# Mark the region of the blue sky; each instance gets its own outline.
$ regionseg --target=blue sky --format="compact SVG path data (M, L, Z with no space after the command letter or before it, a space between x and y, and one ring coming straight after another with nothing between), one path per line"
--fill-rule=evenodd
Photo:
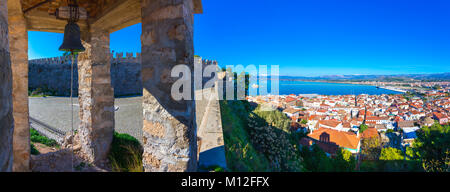
M398 74L450 72L450 1L445 0L282 0L203 0L204 14L195 16L194 44L196 54L208 59L218 60L220 65L280 65L280 75L305 76L355 74ZM57 50L62 41L62 34L29 32L29 59L63 55ZM139 24L111 34L111 49L117 52L140 52L140 41L141 25Z

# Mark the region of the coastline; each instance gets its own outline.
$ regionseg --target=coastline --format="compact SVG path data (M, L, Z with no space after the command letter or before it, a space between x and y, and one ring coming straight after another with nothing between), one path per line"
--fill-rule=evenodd
M378 87L374 85L362 84L349 83L341 82L339 83L335 82L313 81L292 81L280 80L278 89L280 90L276 93L267 92L268 94L277 95L288 95L292 94L296 95L303 94L331 95L359 95L363 94L372 95L378 95L387 94L385 95L396 94L401 95L406 93L408 91L394 87L388 86ZM271 85L269 80L267 87L270 89Z
M379 86L368 83L356 82L342 81L338 81L320 80L309 80L291 79L279 79L279 81L290 81L307 82L311 82L326 83L345 84L356 85L369 86L378 87L376 88L382 89L399 92L403 94L408 92L408 90L405 90L405 87L399 86ZM412 89L412 87L409 88Z

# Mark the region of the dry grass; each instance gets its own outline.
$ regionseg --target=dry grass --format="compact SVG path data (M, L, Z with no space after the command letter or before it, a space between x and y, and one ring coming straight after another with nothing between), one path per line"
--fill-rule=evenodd
M109 157L111 163L112 171L115 172L143 172L142 154L143 152L142 146L140 144L135 138L129 135L125 134L121 134L115 133L111 151Z

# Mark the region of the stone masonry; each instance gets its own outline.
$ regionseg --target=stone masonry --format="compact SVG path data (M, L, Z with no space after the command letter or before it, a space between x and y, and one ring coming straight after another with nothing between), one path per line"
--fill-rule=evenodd
M8 171L12 171L13 163L13 135L14 127L13 112L12 89L12 71L11 66L9 49L8 30L8 19L7 0L0 0L0 172Z
M33 90L38 88L50 90L61 96L67 96L70 94L71 64L71 60L70 55L66 57L62 56L60 57L48 58L29 60L29 87ZM141 95L142 93L141 62L140 53L136 53L135 57L133 53L115 53L110 56L111 68L111 80L115 96ZM75 59L74 74L74 95L78 95L78 76L77 59ZM114 54L117 57L113 57Z
M28 34L26 21L22 13L22 6L20 1L8 1L8 13L10 49L11 63L13 78L13 111L15 122L14 134L13 141L14 161L13 171L17 172L30 171L30 135L29 126L28 87Z
M227 167L225 155L225 151L221 116L220 109L218 85L218 72L221 70L218 65L217 61L208 60L204 60L200 57L195 57L195 68L202 68L202 82L195 85L196 116L197 132L199 147L198 165L203 168L213 166L219 166L223 168ZM197 86L202 85L201 88Z
M109 32L90 30L90 32L84 35L84 39L83 44L86 49L86 51L79 54L78 58L79 92L79 100L80 110L79 114L80 120L79 131L79 135L81 146L81 151L85 154L88 161L96 163L107 158L113 138L114 128L114 92L111 86L110 65L109 40Z
M143 136L144 150L143 159L144 169L151 172L162 171L176 172L193 171L197 171L197 143L195 121L195 102L192 100L186 100L176 101L171 96L171 88L173 84L178 78L171 78L171 69L175 66L180 64L187 65L193 72L194 62L193 31L193 4L192 0L174 0L170 1L162 0L142 0L142 26L143 32L141 37L142 45L142 57L143 101ZM193 83L191 80L192 96L193 94Z
M199 154L199 166L204 167L215 166L219 166L223 168L227 167L224 144L221 113L220 112L220 104L218 98L218 89L217 82L215 87L202 89L196 91L196 95L203 94L203 100L196 100L196 110L198 130L198 137L201 141L201 144Z
M83 42L87 50L78 56L78 76L80 115L80 124L77 136L81 144L80 148L86 159L95 164L107 157L114 133L114 91L111 85L111 68L109 44L109 34L131 25L143 22L141 67L143 95L144 167L146 171L195 171L197 164L197 144L195 120L195 102L190 99L175 101L170 97L171 87L178 79L170 76L171 68L182 63L192 70L194 65L193 28L193 14L202 12L202 0L118 0L116 1L93 1L80 5L88 11L88 19L82 19L78 21L82 34ZM52 16L64 0L55 0L51 3L43 3L37 8L29 5L36 5L36 0L0 0L0 140L0 171L29 171L30 152L29 147L28 118L27 87L28 83L27 40L27 30L63 33L67 22ZM14 119L18 130L14 130ZM24 7L30 8L24 13ZM8 39L8 31L12 33Z

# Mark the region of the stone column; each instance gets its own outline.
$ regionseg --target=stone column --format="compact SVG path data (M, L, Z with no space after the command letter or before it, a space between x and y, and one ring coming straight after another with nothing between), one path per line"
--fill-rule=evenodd
M27 25L22 10L21 1L8 1L8 9L9 35L10 51L13 80L13 111L15 122L15 126L13 140L13 144L14 160L13 171L18 172L30 171L30 133L29 118L28 95L28 40Z
M115 123L114 118L114 92L111 85L110 64L109 33L105 31L97 31L91 30L83 35L83 44L87 51L79 54L78 59L79 99L80 111L79 110L80 123L78 131L81 147L81 151L89 161L96 163L106 159L109 152L113 137Z
M167 171L171 172L192 171L197 171L197 143L195 123L195 102L192 100L186 100L176 101L171 96L171 87L178 78L171 78L171 71L174 66L181 64L188 66L193 75L194 58L193 35L193 7L192 0L142 0L142 53L141 57L142 61L143 97L143 121L144 147L143 162L145 171ZM191 81L191 96L194 91L193 81Z
M8 20L7 0L0 0L0 172L12 171L13 163L13 135L14 127L13 112L12 89L12 72L10 60L9 46L8 33Z

